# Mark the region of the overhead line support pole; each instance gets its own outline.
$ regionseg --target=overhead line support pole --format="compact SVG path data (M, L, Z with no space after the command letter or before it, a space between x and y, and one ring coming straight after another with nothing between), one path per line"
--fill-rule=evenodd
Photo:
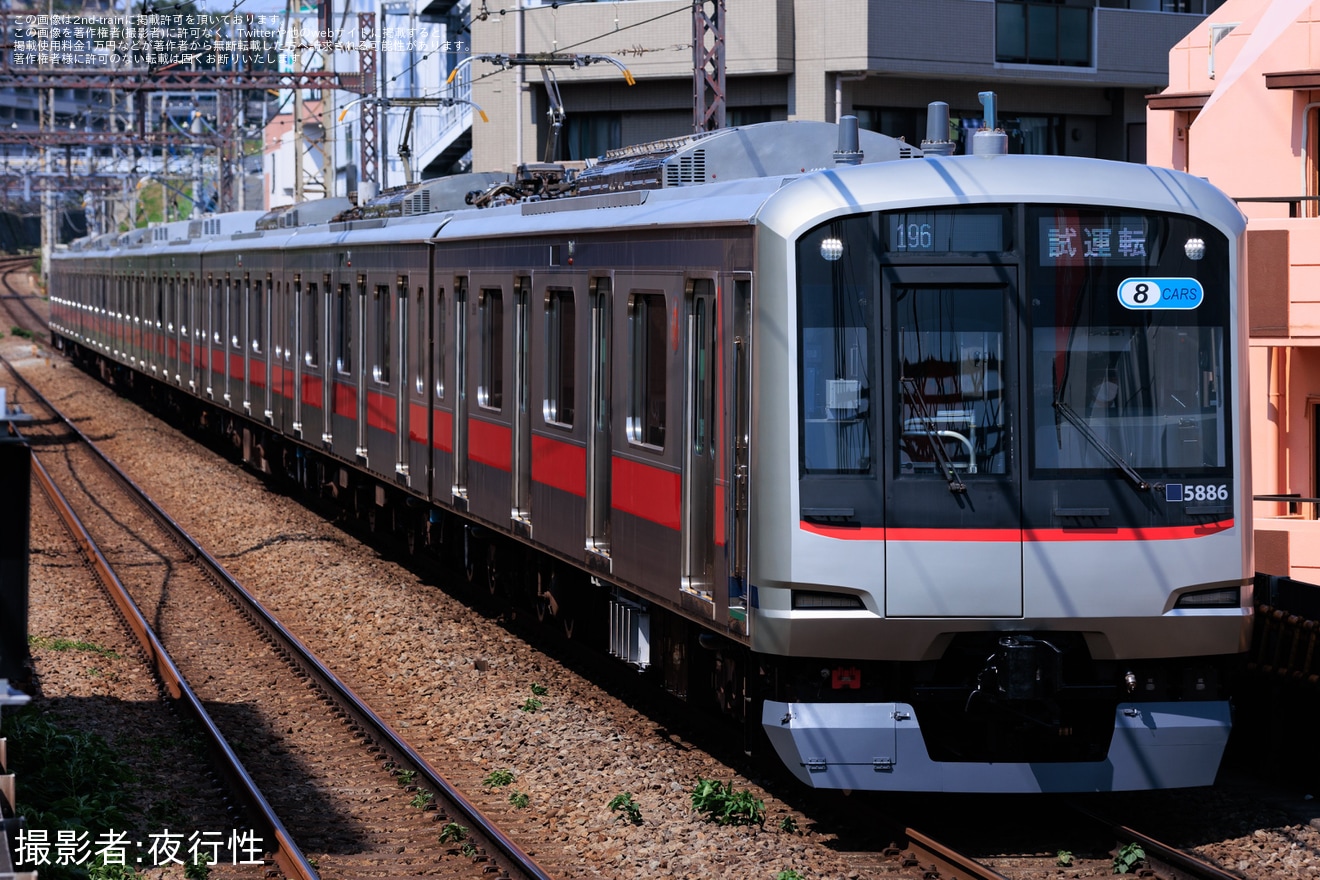
M363 201L363 183L372 184L367 189L373 189L380 179L379 157L380 153L378 104L374 97L377 93L376 13L358 13L359 45L359 64L360 80L357 91L366 99L361 101L359 113L361 127L359 140L360 151L359 204Z
M725 0L693 0L694 133L724 128L726 123L725 74Z

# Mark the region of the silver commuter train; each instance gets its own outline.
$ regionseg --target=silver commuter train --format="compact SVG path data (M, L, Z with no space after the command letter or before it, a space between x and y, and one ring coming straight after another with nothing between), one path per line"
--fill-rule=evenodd
M619 152L580 176L575 196L482 209L447 207L400 217L312 222L315 203L264 218L234 215L82 242L52 261L52 331L58 344L123 386L147 385L188 418L230 435L251 464L339 498L373 525L425 545L453 547L506 595L585 629L599 623L601 644L680 694L760 725L787 766L807 785L847 789L1036 792L1140 789L1211 784L1230 730L1228 683L1250 637L1251 552L1240 212L1206 182L1161 168L1058 157L929 155L868 132L831 168L819 123L761 125Z

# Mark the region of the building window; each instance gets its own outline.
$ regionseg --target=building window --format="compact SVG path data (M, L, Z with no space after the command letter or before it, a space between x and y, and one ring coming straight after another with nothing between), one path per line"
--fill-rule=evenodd
M599 157L608 151L622 146L622 133L621 114L614 112L589 112L571 114L566 120L561 138L560 153L567 160L582 160ZM557 161L559 157L551 156L550 161Z
M666 327L665 298L661 293L649 294L633 293L629 301L630 377L627 416L627 429L629 442L663 449L665 436L667 376L666 371Z
M497 288L483 288L480 294L478 307L481 348L480 371L478 389L478 402L481 407L496 410L502 409L503 371L503 312L502 291Z
M1061 2L1020 2L1016 0L996 0L996 58L997 62L1065 66L1092 67L1091 46L1092 10L1086 6L1065 5Z
M728 127L736 127L764 123L772 121L773 116L771 107L765 106L758 106L754 107L726 108L726 123Z
M575 307L572 289L547 291L545 302L547 360L546 365L547 382L544 415L546 421L570 428L573 423L575 403Z
M1128 9L1204 15L1216 11L1226 0L1098 0L1096 5L1102 8Z
M998 123L1008 137L1008 152L1012 154L1053 155L1065 155L1065 117L1056 115L1046 116L1006 116L1001 113ZM922 108L855 107L854 112L862 128L905 140L911 144L920 144L926 136L927 110ZM971 137L984 125L983 110L951 110L949 138L955 143L955 153L965 155L970 152Z

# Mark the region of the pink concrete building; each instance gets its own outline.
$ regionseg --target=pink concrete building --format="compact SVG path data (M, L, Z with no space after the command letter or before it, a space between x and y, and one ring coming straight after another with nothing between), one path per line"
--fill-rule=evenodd
M1249 301L1252 474L1254 494L1320 497L1320 0L1228 0L1170 51L1168 89L1148 98L1148 162L1203 176L1237 200L1248 221L1246 264L1238 274L1246 280ZM1315 503L1255 503L1256 569L1320 584L1320 524Z

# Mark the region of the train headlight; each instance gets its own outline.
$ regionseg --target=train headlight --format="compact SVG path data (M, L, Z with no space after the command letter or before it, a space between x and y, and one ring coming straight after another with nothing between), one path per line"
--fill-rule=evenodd
M840 238L830 237L822 240L820 248L821 256L827 261L837 261L843 256L843 244Z
M1240 590L1236 587L1227 587L1185 593L1178 598L1175 608L1234 608L1239 605L1240 597Z
M1199 261L1204 257L1206 248L1203 240L1199 238L1189 238L1186 242L1184 248L1186 257L1190 260Z

